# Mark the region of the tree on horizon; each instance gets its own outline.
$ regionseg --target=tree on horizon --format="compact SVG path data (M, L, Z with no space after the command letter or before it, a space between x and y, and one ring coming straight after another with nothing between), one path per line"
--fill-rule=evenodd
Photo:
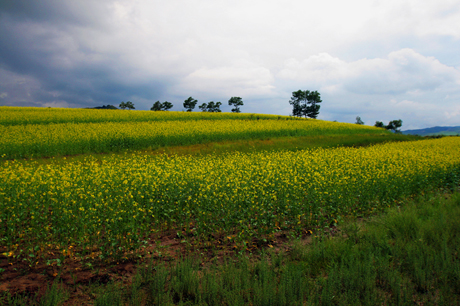
M241 97L231 97L228 102L228 105L234 106L234 107L231 111L235 113L240 113L241 111L239 107L244 105L243 101Z
M313 91L307 90L303 91L298 89L298 91L292 92L292 96L289 102L293 107L292 115L298 117L302 117L316 119L319 114L320 105L317 105L322 102L319 91Z
M119 106L120 108L124 110L125 109L127 108L131 110L131 109L135 109L133 102L129 101L125 102L122 101Z
M374 124L375 127L384 128L388 130L392 130L396 133L401 133L401 130L399 129L402 125L403 121L400 119L396 120L394 120L390 121L388 125L384 125L383 122L379 121L376 121L375 126Z
M166 111L173 107L173 104L167 101L161 103L158 101L156 101L153 105L150 110L153 111Z
M198 102L198 100L194 99L191 96L185 100L183 104L183 107L188 111L186 112L191 112L195 107Z
M355 124L362 125L364 125L364 123L360 117L361 116L357 116L356 119L356 120Z

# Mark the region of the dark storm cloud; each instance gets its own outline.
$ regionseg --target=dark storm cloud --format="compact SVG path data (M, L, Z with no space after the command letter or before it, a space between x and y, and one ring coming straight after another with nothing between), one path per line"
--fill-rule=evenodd
M455 125L460 117L458 102L460 78L458 47L460 32L458 1L443 2L428 0L422 2L393 0L381 1L355 0L344 2L339 0L311 1L289 0L201 0L200 5L188 0L90 0L0 0L0 105L84 107L118 103L129 100L135 103L137 109L149 109L154 101L171 101L175 106L172 110L181 110L182 102L190 95L202 102L219 101L225 103L232 96L241 96L245 104L244 111L285 115L292 111L288 102L292 92L299 89L319 90L324 98L319 119L353 122L357 114L366 122L391 119L401 116L407 128L416 128L425 122L442 122ZM306 11L316 13L306 18L296 15ZM453 13L445 15L439 14L448 11Z
M39 106L46 105L80 107L89 107L104 104L116 104L129 99L135 93L138 98L152 99L163 94L164 83L151 78L136 82L130 82L122 74L130 72L117 65L117 54L109 55L101 54L80 43L82 34L88 27L99 32L110 31L105 26L104 17L109 18L110 9L105 1L77 1L65 3L61 1L12 1L1 5L0 10L0 69L0 78L9 81L0 83L0 93L4 94L0 102L4 105Z
M81 0L77 1L49 0L23 0L5 1L1 0L0 5L1 15L8 15L14 19L21 22L28 21L52 23L64 26L70 24L83 26L96 25L104 25L104 16L109 8L110 2L102 0L94 1Z

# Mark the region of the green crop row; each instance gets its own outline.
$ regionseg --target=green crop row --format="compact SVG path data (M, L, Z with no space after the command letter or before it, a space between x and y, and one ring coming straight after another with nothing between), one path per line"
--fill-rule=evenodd
M313 120L235 120L223 119L221 120L190 120L139 122L78 123L46 124L34 124L10 126L0 126L0 157L6 159L70 155L86 153L103 153L120 151L126 149L137 149L158 148L167 146L188 145L231 140L252 139L264 139L272 137L293 136L342 135L366 134L391 135L386 131L373 127Z
M0 170L0 246L8 257L33 261L48 258L50 249L64 256L108 258L122 256L152 242L148 237L167 230L176 230L179 237L193 237L193 243L199 244L204 241L248 247L257 239L271 240L280 231L300 235L319 226L331 226L345 216L362 216L393 205L395 200L411 195L429 187L447 186L460 180L460 141L457 137L434 140L383 144L365 148L345 148L306 150L293 152L230 153L219 156L179 156L128 154L117 156L87 157L83 160L65 163L40 163L36 161L3 161Z

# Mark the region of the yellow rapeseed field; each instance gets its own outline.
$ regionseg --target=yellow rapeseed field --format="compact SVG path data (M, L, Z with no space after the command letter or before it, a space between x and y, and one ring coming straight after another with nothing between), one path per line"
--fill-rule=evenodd
M346 216L360 216L394 205L394 201L429 188L446 186L460 179L460 138L442 138L442 139L382 144L364 148L345 148L249 153L234 152L218 156L172 156L129 153L119 156L108 155L97 159L90 155L79 161L63 162L49 162L4 160L0 169L0 245L9 256L24 258L32 262L38 257L46 258L46 250L59 248L67 255L110 257L126 255L128 251L135 250L146 244L155 244L147 238L153 233L174 229L183 237L195 237L194 242L217 241L241 247L250 245L254 238L271 240L276 232L283 231L297 235L321 226L330 226ZM260 122L247 122L231 131L256 128ZM213 128L207 122L197 123L201 127ZM178 126L176 131L188 131Z
M34 109L27 108L22 112L0 107L0 136L0 157L4 159L61 156L88 153L104 153L129 149L145 149L179 145L189 145L220 141L248 139L263 139L272 137L293 136L380 134L388 136L390 132L378 128L353 124L301 119L291 120L287 117L268 115L260 115L246 114L166 112L141 111L77 110ZM7 124L7 120L21 122L21 124ZM75 122L69 120L75 118Z
M215 120L230 119L235 120L250 119L282 119L284 120L293 118L285 116L258 114L242 113L214 113L202 112L152 111L107 110L99 109L83 109L61 108L25 107L10 107L0 106L0 125L48 124L51 123L87 123L110 122L139 122L158 121L181 120Z

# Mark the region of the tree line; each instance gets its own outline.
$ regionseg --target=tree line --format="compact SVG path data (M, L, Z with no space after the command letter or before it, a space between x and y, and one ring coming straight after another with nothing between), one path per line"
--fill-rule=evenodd
M401 130L399 129L402 125L403 121L400 119L396 120L393 120L388 123L388 125L386 125L382 122L380 121L376 121L374 125L376 127L394 131L396 133L401 133ZM364 123L360 117L359 115L358 117L357 115L355 124L362 125L364 125Z
M310 118L316 119L319 114L321 99L319 91L299 90L292 93L292 97L289 101L293 108L292 112L292 116ZM218 102L210 101L211 102L201 104L198 108L203 112L221 112L222 103L219 100ZM244 105L243 101L241 97L231 97L228 101L228 105L233 106L230 112L240 113L241 109L240 107ZM173 104L167 101L164 102L156 101L150 109L153 111L166 111L172 108ZM190 96L183 102L183 106L186 111L189 112L193 111L198 103L199 101ZM130 101L119 103L119 109L135 109L134 104ZM109 106L97 107L98 108L117 108L112 105L107 105Z
M223 103L211 101L207 103L202 103L198 108L203 112L221 112L220 107ZM173 104L170 102L166 101L162 103L160 101L156 101L150 109L152 111L166 111L172 108ZM244 105L243 101L241 97L231 97L228 102L228 105L235 107L231 111L235 113L240 113L241 111L240 106ZM183 102L183 106L187 112L191 112L196 106L199 101L193 98L194 97L189 97ZM124 102L124 101L119 104L119 109L135 109L134 103L130 101ZM112 105L102 106L104 107L95 107L101 109L116 109L116 107Z
M302 117L316 119L319 114L321 99L320 93L317 91L303 90L293 91L289 103L292 107L292 116L297 117ZM376 121L374 126L394 131L396 133L401 133L402 119L390 121L387 125L380 121ZM201 104L198 108L203 112L221 112L221 102L210 101L210 102ZM232 97L228 100L228 104L234 107L231 111L235 113L240 113L241 111L240 106L244 105L243 101L241 97ZM166 111L172 108L173 104L167 101L164 102L156 101L153 105L150 110L155 111ZM191 112L196 106L199 101L190 96L182 103L187 112ZM135 109L134 104L129 101L125 102L121 102L119 106L122 109ZM364 123L358 115L355 123L359 125L364 125ZM95 108L112 109L117 109L112 105L103 106Z
M292 93L292 97L289 101L293 108L292 112L292 116L310 118L316 119L319 114L321 99L319 91L299 90ZM201 104L198 108L203 112L221 112L222 103L219 100L218 102L210 101L211 102ZM234 107L230 110L235 113L240 113L241 109L240 107L244 105L243 101L241 97L231 97L228 101L228 105L232 106ZM150 109L153 111L166 111L172 108L173 104L170 102L166 101L162 103L160 101L156 101ZM198 103L199 101L190 96L190 97L183 101L183 106L186 111L189 112L193 111ZM121 102L119 106L122 109L135 109L134 104L128 100L127 102ZM111 105L107 108L117 108ZM103 106L98 108L105 108L107 107Z

